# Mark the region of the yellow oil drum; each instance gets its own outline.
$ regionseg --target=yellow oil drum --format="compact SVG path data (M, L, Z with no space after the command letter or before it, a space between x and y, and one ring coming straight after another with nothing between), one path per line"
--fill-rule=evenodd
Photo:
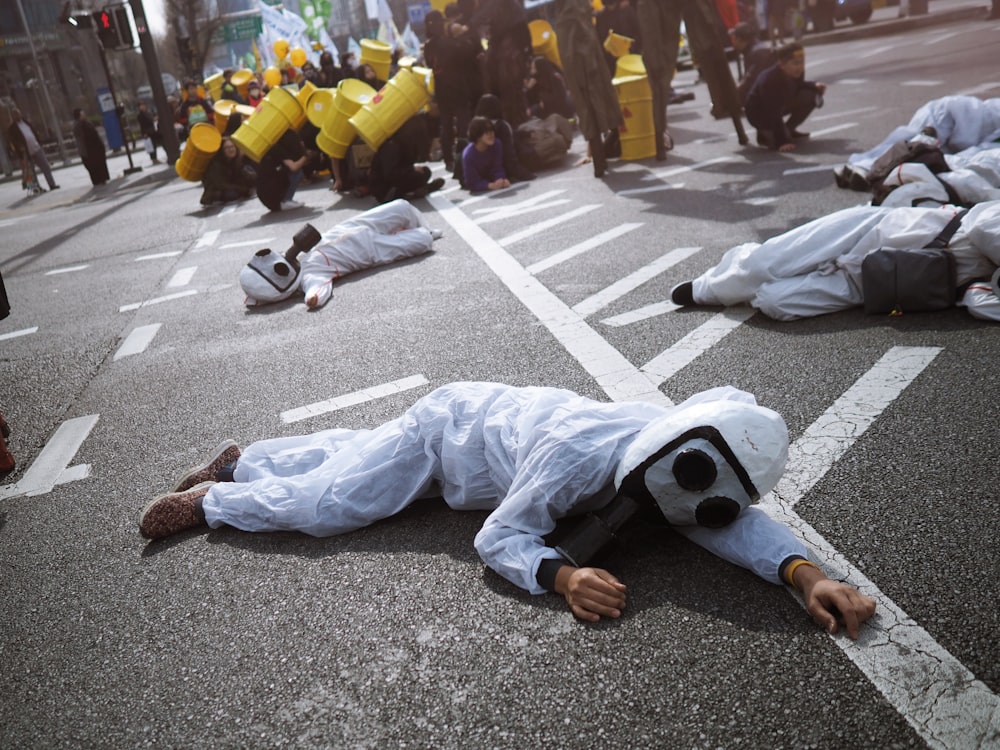
M603 44L605 50L614 57L619 58L630 53L631 45L635 42L632 38L614 33L613 28L609 33Z
M542 19L536 19L529 22L529 29L531 36L532 49L535 55L540 55L562 68L561 58L559 54L556 35L550 23Z
M204 79L204 86L208 94L214 102L221 99L221 88L224 81L223 74L219 73Z
M220 99L214 103L213 107L214 111L214 122L217 129L220 133L224 133L229 123L230 118L233 116L237 102L226 99Z
M231 78L231 82L236 88L242 97L246 99L248 95L248 88L250 81L254 79L255 75L253 71L249 69L242 69L235 72Z
M304 111L295 95L280 87L274 87L265 97L258 110L239 127L232 137L233 141L247 157L256 162L260 161L264 155L280 138L290 128L295 128L295 123L303 123L305 119Z
M376 40L364 39L360 42L361 50L360 63L370 65L375 71L380 81L385 81L389 79L392 57L392 47L388 43Z
M430 97L419 76L406 69L399 71L376 95L349 119L357 133L374 152L407 121L429 103Z
M185 144L175 165L176 172L183 179L194 182L200 181L209 163L214 155L221 148L222 136L215 126L206 122L196 124L192 127Z
M256 110L256 108L252 106L244 104L236 104L233 109L234 112L239 113L244 120L254 114Z
M317 128L322 128L324 122L331 112L334 104L336 89L328 88L316 88L308 96L305 107L306 118Z
M433 71L432 69L419 66L413 66L409 69L421 79L423 84L429 95L433 97L435 92L434 83Z
M642 76L646 76L646 70L641 55L635 54L627 54L618 58L616 65L615 77Z
M331 110L324 121L321 130L316 139L318 147L330 157L340 159L345 158L348 149L357 136L354 125L349 121L360 109L371 101L378 94L374 88L360 80L351 78L342 80L338 85Z
M623 160L638 160L653 157L656 153L656 135L653 117L652 95L647 76L627 76L615 78L612 82L616 91L624 122L619 128Z

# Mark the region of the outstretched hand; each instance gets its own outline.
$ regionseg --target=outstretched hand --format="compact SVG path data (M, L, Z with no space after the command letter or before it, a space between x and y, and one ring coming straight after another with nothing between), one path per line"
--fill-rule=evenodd
M831 634L836 633L841 622L850 637L855 640L859 637L860 625L874 615L876 608L875 600L862 594L852 586L828 579L822 572L817 577L814 569L806 569L804 565L796 571L796 579L800 584L807 610L816 622ZM799 570L803 574L800 579Z
M608 571L597 568L576 568L565 564L557 574L555 584L556 592L563 595L575 616L586 621L595 622L600 620L601 616L616 618L620 616L625 604L625 594L626 586Z

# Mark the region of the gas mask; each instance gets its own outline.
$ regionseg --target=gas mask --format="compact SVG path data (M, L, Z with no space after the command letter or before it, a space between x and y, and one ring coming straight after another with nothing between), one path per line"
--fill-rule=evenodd
M771 491L782 475L787 460L788 436L784 421L776 412L753 404L729 400L697 403L663 417L644 428L625 452L616 472L615 483L618 493L608 506L588 516L557 548L564 557L575 565L582 565L610 540L642 506L655 506L671 525L721 528L734 521L741 511Z
M257 251L251 261L240 271L240 285L247 297L247 306L278 302L288 298L298 289L300 269L297 257L300 253L310 251L321 239L321 235L312 225L307 224L293 236L292 245L282 256L267 248Z

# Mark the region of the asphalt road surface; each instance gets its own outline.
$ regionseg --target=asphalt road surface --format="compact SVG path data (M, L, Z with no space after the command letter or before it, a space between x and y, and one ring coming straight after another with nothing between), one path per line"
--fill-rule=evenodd
M668 290L705 270L735 243L762 239L866 198L835 187L831 171L852 153L867 150L926 101L955 92L1000 97L1000 25L971 18L942 25L808 44L807 77L830 84L825 106L806 123L813 137L790 156L738 145L730 123L711 120L706 90L687 72L676 83L697 97L669 111L676 148L665 162L615 162L604 181L573 164L585 148L579 137L563 166L501 193L471 199L452 185L418 206L443 234L432 254L343 279L326 308L309 313L299 299L255 311L244 307L237 273L261 245L283 251L302 223L327 228L372 204L307 185L301 211L268 215L256 201L202 210L198 188L155 166L91 191L80 166L56 171L62 190L25 200L14 183L0 186L0 262L14 310L0 325L0 401L19 466L0 486L0 747L82 747L587 748L971 748L1000 746L1000 594L997 328L960 310L880 318L854 310L792 323L775 322L746 308L674 309ZM856 642L818 630L793 596L663 530L630 532L603 562L629 586L629 604L621 620L593 625L576 622L559 596L529 596L482 566L471 542L486 513L456 513L431 499L369 529L333 539L217 530L146 544L136 530L137 511L218 442L379 425L440 384L465 379L566 387L598 399L673 402L722 383L744 388L786 417L793 442L787 475L764 506L793 525L831 574L854 582L879 600L879 613Z

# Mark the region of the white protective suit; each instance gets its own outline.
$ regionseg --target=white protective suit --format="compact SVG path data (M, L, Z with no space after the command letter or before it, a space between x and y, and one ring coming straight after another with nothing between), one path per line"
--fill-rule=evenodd
M920 248L932 241L955 215L955 206L928 208L862 206L841 210L759 243L746 243L727 250L718 264L693 281L694 303L705 305L734 305L748 303L773 319L788 320L834 312L862 305L861 265L865 255L881 247ZM948 246L956 257L959 285L978 279L989 279L1000 262L1000 200L979 204L970 210ZM996 302L983 296L966 294L961 303L976 317L996 318L990 311Z
M754 405L753 395L728 387L709 390L669 409L646 403L600 403L563 389L538 387L520 388L492 383L455 383L440 387L419 400L399 418L372 430L332 429L305 436L265 440L250 445L238 460L233 483L215 483L203 498L206 521L213 528L226 524L248 531L296 530L320 537L353 531L399 512L419 497L440 495L454 509L492 510L474 543L484 562L499 574L533 594L546 590L535 580L542 560L562 558L541 539L555 528L557 519L603 508L615 497L615 473L628 448L646 427L673 413L682 423L689 407L713 401ZM750 506L725 528L677 527L678 531L722 558L749 569L770 582L780 584L779 568L790 556L805 556L805 549L788 528ZM778 479L754 477L763 496Z
M973 146L956 154L944 155L950 171L934 174L926 165L918 163L905 163L894 169L882 183L887 186L898 186L882 201L881 206L926 206L932 204L944 205L952 200L942 183L946 183L964 205L1000 200L1000 143L990 143Z

